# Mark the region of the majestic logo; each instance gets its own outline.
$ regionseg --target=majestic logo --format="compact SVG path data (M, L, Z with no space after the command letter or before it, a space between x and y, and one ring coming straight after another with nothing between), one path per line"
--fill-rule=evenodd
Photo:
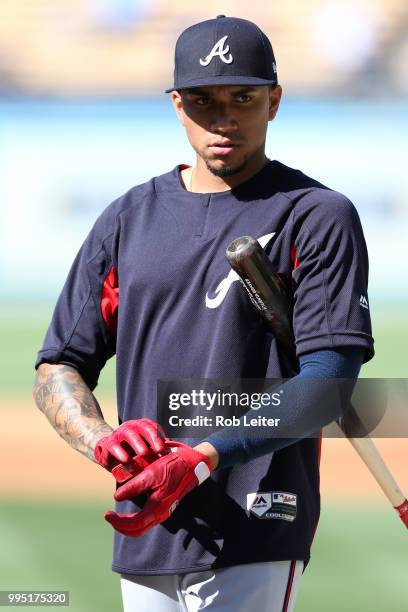
M272 504L271 496L271 492L257 492L247 494L247 510L260 517L266 513L266 511L270 509Z
M231 269L226 278L223 279L216 288L214 297L209 297L208 292L207 292L205 300L206 306L207 308L214 309L220 306L226 296L229 289L233 282L239 280L239 277L235 271ZM258 241L264 249L268 244L276 232L275 232L259 237Z
M367 298L363 295L361 295L360 300L360 306L368 310L369 308L368 302Z
M252 507L265 507L269 504L268 503L262 495L260 495L256 497L252 504Z
M200 64L203 66L208 66L214 57L218 56L224 63L229 64L233 63L233 58L231 53L229 52L230 48L228 44L224 47L228 35L222 38L217 42L209 53L204 60L200 58Z

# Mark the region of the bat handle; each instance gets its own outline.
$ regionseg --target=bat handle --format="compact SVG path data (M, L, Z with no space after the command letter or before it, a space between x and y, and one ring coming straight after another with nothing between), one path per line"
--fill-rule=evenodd
M388 499L399 515L404 524L408 529L408 501L386 465L373 441L370 437L360 438L354 438L350 437L348 440L363 460Z

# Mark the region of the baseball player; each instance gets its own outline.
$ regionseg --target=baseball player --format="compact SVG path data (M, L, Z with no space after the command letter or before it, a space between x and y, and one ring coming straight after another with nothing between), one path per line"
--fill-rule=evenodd
M368 261L364 237L356 210L347 198L299 172L265 156L266 129L277 113L282 93L270 40L253 22L222 16L186 28L176 43L174 83L167 91L196 156L194 166L179 164L171 171L130 189L106 208L95 223L73 263L36 362L35 401L60 435L73 447L117 476L116 510L105 515L114 528L113 571L120 573L124 612L191 612L196 610L278 612L293 610L300 577L310 557L310 549L319 518L319 438L308 435L340 415L328 406L326 415L315 417L313 394L296 395L290 383L303 379L357 378L362 363L374 356L367 296ZM159 379L202 378L266 378L290 378L282 420L305 423L303 434L291 439L278 433L255 438L225 436L225 428L202 439L171 440L157 423L156 390ZM275 339L260 320L230 270L224 254L229 242L243 234L257 237L277 270L293 286L293 325L300 372L294 377ZM116 353L118 428L107 425L93 392L106 361Z

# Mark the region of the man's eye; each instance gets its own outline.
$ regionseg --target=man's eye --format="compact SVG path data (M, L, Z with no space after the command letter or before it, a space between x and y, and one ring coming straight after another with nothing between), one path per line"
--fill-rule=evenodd
M209 98L204 96L196 99L196 104L203 106L208 104L209 102Z
M236 96L236 99L240 102L246 103L247 102L251 101L252 97L246 94L240 94Z

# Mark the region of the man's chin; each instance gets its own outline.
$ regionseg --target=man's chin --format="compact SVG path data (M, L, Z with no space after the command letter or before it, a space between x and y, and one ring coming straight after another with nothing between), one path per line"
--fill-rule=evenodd
M241 163L230 164L226 161L222 162L219 160L205 160L206 165L208 170L215 176L224 178L235 175L242 171L246 167L247 163L246 157Z

